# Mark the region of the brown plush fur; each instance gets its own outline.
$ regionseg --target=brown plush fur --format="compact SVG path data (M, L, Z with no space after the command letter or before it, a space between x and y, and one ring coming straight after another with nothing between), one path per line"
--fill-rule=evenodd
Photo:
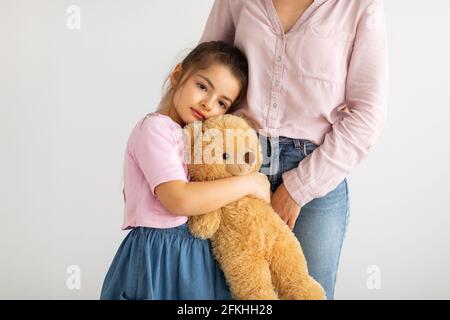
M232 295L236 299L325 299L325 293L321 286L308 273L307 264L300 245L294 234L269 204L259 199L249 197L245 197L213 212L189 218L189 225L192 235L204 239L210 239L215 257L222 267ZM219 129L223 134L223 140L212 139L206 142L194 128L194 123L185 127L185 135L189 136L187 146L192 153L191 162L193 162L194 141L204 147L214 141L218 144L222 143L224 151L227 144L231 147L237 157L227 161L218 161L208 164L203 163L189 164L189 172L192 181L207 181L260 171L262 158L261 147L256 133L244 119L231 115L212 117L199 126L203 135L209 129ZM239 152L237 137L226 139L225 134L225 129L242 129L240 136L243 131L250 133L245 140L245 147ZM255 156L254 161L237 163L237 159L245 159L245 152L252 152Z

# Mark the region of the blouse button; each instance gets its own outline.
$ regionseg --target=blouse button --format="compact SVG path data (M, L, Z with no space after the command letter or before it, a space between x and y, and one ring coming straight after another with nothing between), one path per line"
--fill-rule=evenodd
M282 58L283 57L279 56L277 58L277 62L281 62Z

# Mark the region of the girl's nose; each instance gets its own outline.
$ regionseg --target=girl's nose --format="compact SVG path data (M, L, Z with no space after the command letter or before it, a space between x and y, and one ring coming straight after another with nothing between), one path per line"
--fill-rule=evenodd
M210 103L207 101L202 101L201 103L201 107L206 110L210 110Z

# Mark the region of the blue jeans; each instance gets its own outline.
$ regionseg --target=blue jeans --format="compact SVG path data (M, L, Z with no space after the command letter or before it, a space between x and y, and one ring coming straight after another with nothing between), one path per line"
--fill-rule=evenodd
M350 215L347 179L344 179L336 188L324 196L314 199L302 207L300 213L293 230L302 247L307 263L310 275L320 283L326 291L327 299L332 300L334 296L334 292L341 250L346 233ZM282 173L297 168L299 164L306 156L311 154L318 146L307 140L282 137L268 139L260 134L260 140L263 147L264 160L261 171L267 175L270 181L273 193L282 182Z

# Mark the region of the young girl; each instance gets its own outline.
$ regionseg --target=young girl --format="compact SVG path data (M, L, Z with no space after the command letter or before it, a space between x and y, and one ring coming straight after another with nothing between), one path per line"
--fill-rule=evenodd
M223 114L241 101L246 94L248 65L245 56L236 48L221 42L208 42L199 45L170 73L170 88L161 101L157 112L149 114L137 123L130 136L127 144L124 167L124 196L126 195L124 224L122 230L131 229L118 250L104 281L100 299L230 299L231 297L222 272L214 259L208 241L195 238L190 234L187 225L187 216L200 215L217 209L244 196L252 195L270 202L270 185L266 176L260 173L244 176L239 176L208 182L188 182L188 174L183 154L184 150L182 128L185 124Z

